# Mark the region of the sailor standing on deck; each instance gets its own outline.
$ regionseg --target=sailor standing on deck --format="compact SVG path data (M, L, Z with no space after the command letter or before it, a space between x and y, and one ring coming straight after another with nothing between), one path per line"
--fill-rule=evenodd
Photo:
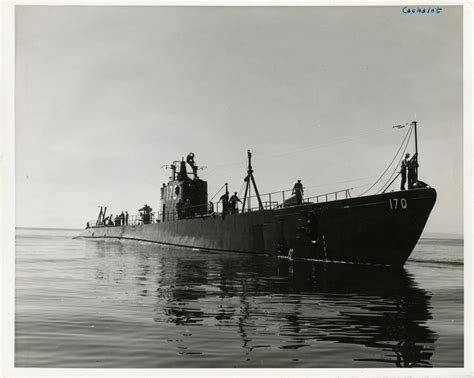
M143 208L139 209L140 214L142 219L142 223L145 224L149 224L151 219L150 214L152 212L152 208L146 204L145 204Z
M296 196L297 205L300 205L302 203L303 195L303 186L301 182L301 180L298 180L296 184L294 185L293 189L292 194L295 194Z
M185 217L189 217L193 215L192 212L191 206L192 207L189 197L188 199L186 199L184 206L184 211Z
M230 212L233 213L238 213L238 209L237 202L243 203L242 202L239 198L238 199L237 192L234 192L234 193L231 197L229 201L230 201Z
M208 213L211 214L215 213L214 212L214 205L212 201L209 201L208 209Z
M229 195L227 191L220 197L220 201L222 201L222 212L223 214L227 214L228 213L229 201Z
M410 154L408 153L406 153L404 158L401 163L400 169L401 179L401 185L400 189L403 190L405 190L405 185L407 178L407 169L410 159L409 161Z
M181 219L185 217L183 211L184 204L183 203L181 197L176 204L176 209L178 217L178 219Z

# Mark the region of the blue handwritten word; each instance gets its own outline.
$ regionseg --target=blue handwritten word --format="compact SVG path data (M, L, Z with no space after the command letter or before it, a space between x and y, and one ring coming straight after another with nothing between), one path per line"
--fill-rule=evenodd
M423 7L405 7L402 9L402 13L407 14L437 14L441 13L442 9L441 7L432 8L430 7L427 8Z

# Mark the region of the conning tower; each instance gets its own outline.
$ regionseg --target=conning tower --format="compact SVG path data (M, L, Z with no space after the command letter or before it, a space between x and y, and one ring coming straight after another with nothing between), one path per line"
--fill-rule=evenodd
M162 186L161 191L161 211L162 209L161 221L169 221L203 215L207 213L207 206L208 199L207 186L207 182L199 178L197 173L198 167L194 161L194 155L191 151L188 155L185 162L184 158L180 161L175 161L170 165L165 167L171 169L170 181ZM189 164L192 170L192 179L188 175L186 165Z

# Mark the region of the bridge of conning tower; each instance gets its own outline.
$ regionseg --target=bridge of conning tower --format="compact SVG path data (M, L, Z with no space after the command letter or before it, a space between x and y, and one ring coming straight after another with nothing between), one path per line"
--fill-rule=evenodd
M171 171L170 181L162 186L161 191L161 221L167 221L194 216L207 214L207 205L208 199L207 186L207 182L199 178L197 173L198 167L194 161L194 155L191 151L188 155L185 162L184 158L180 161L174 161L169 167ZM187 164L192 168L192 177L190 177L187 172Z

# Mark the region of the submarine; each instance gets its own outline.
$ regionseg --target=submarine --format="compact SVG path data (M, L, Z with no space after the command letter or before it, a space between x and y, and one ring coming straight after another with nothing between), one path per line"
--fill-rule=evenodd
M382 193L352 197L350 188L303 199L293 194L291 190L260 194L257 187L252 166L252 154L250 149L247 153L248 162L244 196L236 208L229 207L229 196L227 184L222 187L224 194L218 202L209 201L207 182L199 177L193 153L166 167L172 171L169 181L161 187L159 210L154 212L147 204L136 215L112 221L106 217L107 207L101 207L97 221L87 223L86 227L76 238L102 240L106 239L139 241L188 248L194 253L205 251L220 253L238 253L338 263L361 264L395 267L403 266L416 246L436 201L436 190L418 179L418 168L415 169L414 185L407 190L386 191L400 173L400 171ZM416 120L410 124L415 133L415 158L418 159ZM254 196L249 195L253 187ZM257 204L251 207L251 201Z

